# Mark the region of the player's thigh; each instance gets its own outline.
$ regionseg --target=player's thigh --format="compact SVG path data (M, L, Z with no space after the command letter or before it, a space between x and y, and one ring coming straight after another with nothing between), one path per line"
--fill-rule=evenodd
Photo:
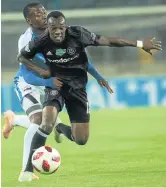
M65 97L65 103L66 107L69 117L70 121L72 124L77 123L89 123L90 119L89 102L88 104L87 94L85 89L78 89L76 90L70 90L70 91L67 97Z
M87 97L87 93L86 93L85 89L79 89L81 90L72 91L72 93L69 98L66 99L65 102L67 110L70 120L72 127L72 134L76 142L81 142L77 144L79 144L83 145L84 144L87 142L89 135L89 124L90 118L89 105Z
M40 101L40 93L39 93L35 91L31 91L33 92L29 93L23 97L21 105L22 105L22 107L32 123L36 123L36 124L40 125L42 120L42 105Z
M37 90L34 89L34 87L28 84L23 81L20 83L19 81L18 84L15 84L15 90L18 97L20 101L22 107L25 112L29 118L32 123L40 124L41 122L42 114L42 110L41 97L41 93Z
M59 90L55 89L46 88L45 91L45 100L43 104L43 108L42 121L41 128L47 132L50 133L52 130L54 126L57 119L58 114L62 109L64 104L63 99L63 98L59 92Z

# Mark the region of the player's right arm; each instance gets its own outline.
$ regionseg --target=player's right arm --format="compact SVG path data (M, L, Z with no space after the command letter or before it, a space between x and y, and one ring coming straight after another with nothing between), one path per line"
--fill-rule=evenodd
M26 67L35 72L40 76L44 78L48 78L52 75L50 75L50 71L48 70L43 69L35 65L34 62L30 59L26 58L21 54L19 54L18 57L18 61L25 65Z
M41 52L41 43L38 42L40 41L35 39L31 41L22 49L21 48L20 54L18 56L18 61L25 65L26 66L31 70L35 72L40 76L44 78L49 78L51 75L49 69L47 70L39 67L35 65L35 64L32 60L36 54Z
M30 71L25 74L27 75L24 75L24 80L29 84L37 86L45 86L53 88L61 88L63 84L61 81L60 81L55 77L53 77L46 79L41 78L37 76L31 71Z

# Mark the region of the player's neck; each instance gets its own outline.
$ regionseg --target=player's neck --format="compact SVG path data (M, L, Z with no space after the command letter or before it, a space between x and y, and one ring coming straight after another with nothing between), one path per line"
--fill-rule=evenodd
M32 28L32 32L38 35L42 34L46 29L45 28L41 29L42 28L38 29L40 28L30 27Z

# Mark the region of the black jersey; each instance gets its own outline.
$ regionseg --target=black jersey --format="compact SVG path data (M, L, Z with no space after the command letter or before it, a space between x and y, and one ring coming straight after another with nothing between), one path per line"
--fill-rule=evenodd
M61 79L64 83L74 88L82 88L86 86L87 80L88 59L86 54L85 49L88 46L97 46L99 42L97 42L100 37L100 36L90 32L86 29L82 27L78 26L69 26L66 31L66 35L65 39L62 43L58 45L51 40L49 34L48 30L41 36L29 42L29 43L26 47L22 49L21 54L22 55L26 58L31 59L35 56L36 53L41 53L44 55L47 64L50 69L52 77L56 76L57 77Z

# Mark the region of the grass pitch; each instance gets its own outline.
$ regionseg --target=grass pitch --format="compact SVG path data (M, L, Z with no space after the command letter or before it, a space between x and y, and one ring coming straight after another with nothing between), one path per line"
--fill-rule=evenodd
M47 144L57 148L61 154L62 160L61 166L55 174L49 175L41 175L36 172L39 176L40 180L36 182L24 183L20 183L17 181L21 168L22 160L23 140L25 129L19 127L15 129L12 135L8 140L2 139L2 186L5 187L20 187L60 187L64 186L77 187L122 186L166 186L166 108L162 107L155 108L118 110L103 110L91 113L91 132L88 144L84 146L79 146L65 139L62 144L56 144L53 138L53 135L50 135ZM68 119L66 114L61 114L61 118L63 122L68 123Z

